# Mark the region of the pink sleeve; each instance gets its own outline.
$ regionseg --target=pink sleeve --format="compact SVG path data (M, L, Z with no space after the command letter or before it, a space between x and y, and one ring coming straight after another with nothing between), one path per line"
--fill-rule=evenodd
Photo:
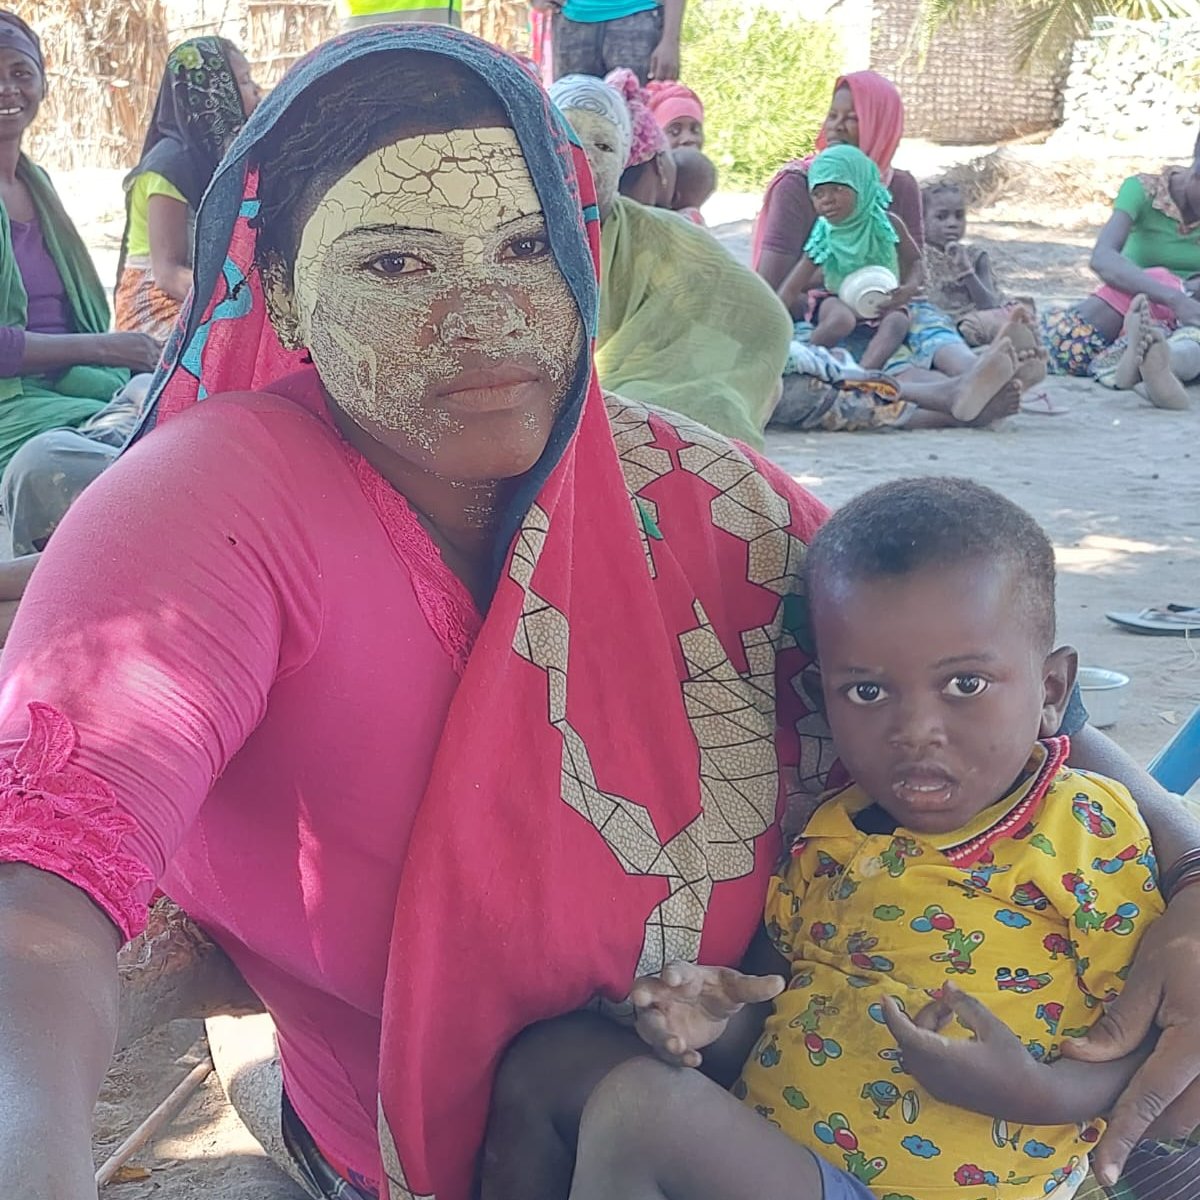
M292 467L277 435L282 424L313 418L257 412L244 404L210 399L193 412L174 419L126 454L81 497L57 530L29 585L0 664L0 861L24 862L54 873L84 889L128 938L141 928L154 886L224 767L261 720L275 679L300 665L311 652L320 626L319 567L289 473Z
M896 170L893 174L890 188L893 198L891 211L902 220L919 248L924 247L923 209L920 188L913 176L907 172Z
M770 189L765 206L759 218L762 225L759 249L794 257L796 261L800 259L816 218L809 194L806 174L799 170L787 170Z

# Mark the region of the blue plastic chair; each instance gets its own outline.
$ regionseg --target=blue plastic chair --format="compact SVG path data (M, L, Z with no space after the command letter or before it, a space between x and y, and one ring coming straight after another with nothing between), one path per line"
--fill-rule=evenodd
M1200 707L1198 707L1149 765L1148 770L1151 776L1167 790L1179 794L1186 794L1200 779Z

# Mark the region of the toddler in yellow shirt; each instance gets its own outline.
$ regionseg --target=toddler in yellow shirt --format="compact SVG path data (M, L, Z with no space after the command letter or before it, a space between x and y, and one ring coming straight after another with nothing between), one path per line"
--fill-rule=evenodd
M826 708L836 747L854 784L824 802L795 841L768 891L763 979L680 963L634 985L632 996L643 1038L680 1066L696 1066L745 1001L774 997L774 1006L730 1096L701 1075L645 1059L624 1065L594 1092L583 1117L571 1200L794 1198L798 1200L1069 1200L1086 1176L1089 1150L1103 1134L1102 1117L1145 1055L1100 1066L1060 1057L1061 1041L1084 1034L1119 991L1145 927L1163 911L1149 834L1122 785L1067 768L1067 739L1054 736L1073 687L1077 654L1054 646L1054 549L1033 519L1001 495L960 479L920 479L883 485L835 513L808 550L808 593Z

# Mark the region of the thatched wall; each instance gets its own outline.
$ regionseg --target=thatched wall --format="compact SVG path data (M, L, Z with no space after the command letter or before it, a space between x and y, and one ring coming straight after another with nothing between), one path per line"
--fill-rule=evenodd
M986 143L1053 128L1061 119L1066 66L1056 70L1035 67L1030 73L1019 69L1012 28L1011 10L1000 0L983 13L943 27L935 35L922 63L916 36L919 0L875 0L871 45L871 66L897 83L905 99L907 134L947 143L971 144Z
M334 0L16 0L15 10L39 31L47 56L50 93L34 129L29 147L48 168L128 167L136 160L169 47L188 37L219 33L243 47L261 85L273 87L292 63L338 30ZM528 0L464 0L464 22L469 30L510 49L527 47Z

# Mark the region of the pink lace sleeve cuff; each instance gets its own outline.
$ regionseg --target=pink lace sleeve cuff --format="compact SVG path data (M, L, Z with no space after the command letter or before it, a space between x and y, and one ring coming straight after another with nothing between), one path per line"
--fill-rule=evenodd
M30 728L26 740L15 753L0 758L0 862L21 862L52 873L83 889L114 922L127 940L137 934L145 924L151 872L142 861L123 850L127 836L137 828L135 820L120 807L110 787L102 778L70 762L78 743L78 734L68 718L48 704L34 702L28 705Z

